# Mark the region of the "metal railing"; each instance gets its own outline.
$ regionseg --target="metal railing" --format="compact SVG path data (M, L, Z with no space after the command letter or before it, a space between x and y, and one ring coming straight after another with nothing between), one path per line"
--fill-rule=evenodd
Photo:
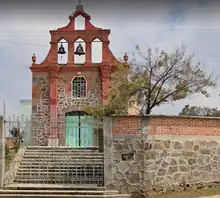
M31 183L64 184L89 184L101 186L104 185L104 175L103 132L103 124L101 119L89 119L89 117L83 117L83 120L64 120L66 122L54 120L49 121L30 118L16 117L14 116L5 120L5 137L10 137L13 141L14 146L7 148L7 142L6 145L6 153L5 157L6 165L5 184L18 183ZM47 146L51 137L58 140L58 146L54 147ZM56 127L51 128L49 127L54 126L54 121ZM44 131L45 127L48 130Z

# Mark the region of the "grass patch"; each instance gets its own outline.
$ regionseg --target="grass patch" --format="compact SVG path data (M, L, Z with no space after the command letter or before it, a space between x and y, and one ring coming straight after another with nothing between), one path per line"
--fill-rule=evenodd
M205 197L217 195L220 195L220 187L215 187L217 188L211 188L195 189L190 189L185 191L177 192L169 192L164 194L156 195L152 195L148 197L153 198L190 198Z

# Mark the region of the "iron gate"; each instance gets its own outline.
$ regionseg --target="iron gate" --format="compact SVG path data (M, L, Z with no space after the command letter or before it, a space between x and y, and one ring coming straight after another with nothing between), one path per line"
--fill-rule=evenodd
M27 119L16 117L10 118L5 120L5 135L7 140L6 147L6 165L5 184L18 183L35 183L58 184L74 184L87 185L87 184L100 186L104 185L104 164L103 147L102 120L79 114L70 113L69 116L79 116L74 120L65 119L65 123L60 122L56 122L58 127L64 127L63 133L68 133L67 128L73 134L74 131L78 131L77 136L74 134L77 140L74 144L70 144L54 147L49 147L48 145L40 146L39 141L44 141L40 135L38 140L37 144L33 142L33 138L39 130L36 126L40 125L42 129L51 126L50 123L46 122L44 127L42 127L42 123L33 121L33 119ZM14 140L12 145L8 139ZM44 133L45 137L49 137L49 133L47 134ZM90 134L89 141L87 141L88 133ZM66 138L65 143L70 143ZM71 134L68 138L72 138Z

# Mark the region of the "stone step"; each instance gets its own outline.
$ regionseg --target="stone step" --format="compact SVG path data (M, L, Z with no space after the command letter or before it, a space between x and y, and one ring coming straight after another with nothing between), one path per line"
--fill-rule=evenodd
M45 156L43 155L50 156L55 156L53 155L62 156L104 156L104 153L98 152L61 152L57 151L51 152L44 151L46 152L30 152L25 151L24 154L24 156Z
M73 164L77 164L77 162L81 163L85 163L90 164L98 162L99 163L104 163L104 159L87 159L81 158L74 160L63 160L55 159L51 158L53 159L47 159L49 160L45 159L45 160L40 158L36 159L28 159L22 158L21 164L22 163L34 163L32 164L39 163L44 163L42 162L49 163L56 163L54 162L58 163Z
M102 166L96 165L90 168L80 167L68 167L64 166L60 167L59 166L57 167L51 166L53 167L47 167L49 166L42 167L36 166L32 168L30 168L30 166L23 167L25 166L23 166L18 168L17 171L20 172L56 172L69 171L73 172L71 171L78 171L82 169L84 170L88 170L93 171L94 169L94 171L98 169L98 170L102 169L104 171L102 168L104 167Z
M0 194L0 197L9 198L14 198L12 197L21 198L25 198L23 197L32 198L49 198L47 197L54 198L129 198L132 196L128 194L123 194L107 195L74 195L64 194L66 195L60 194L37 194L37 195L34 193L30 194L26 194L18 193L20 194L16 193L18 194Z
M72 173L79 172L102 172L104 171L103 167L95 167L90 168L80 167L76 168L70 167L69 169L67 168L58 168L60 167L54 168L40 168L42 167L36 168L38 167L34 168L26 168L22 167L21 169L20 166L17 170L17 172L22 173L42 173L40 172L53 173L68 172Z
M22 159L22 161L20 163L22 165L26 165L33 164L33 165L37 164L41 165L41 164L56 165L80 165L85 164L85 166L91 166L97 164L104 164L104 160L102 159L73 159L69 160L55 159L44 159L46 160L40 159ZM16 163L16 162L17 161L13 162ZM19 162L17 162L18 165Z
M35 173L34 172L30 173L25 172L27 173L17 173L15 177L17 179L22 179L29 178L27 179L34 178L46 179L55 178L69 178L73 180L77 179L77 180L81 178L83 180L85 178L91 179L98 178L103 178L103 173L97 172L99 173L94 172L88 173L90 172L80 173L70 173L66 172L58 173L48 173L44 172L40 173L39 172Z
M31 193L40 194L61 194L78 195L109 195L113 195L119 193L117 190L109 190L105 191L97 190L38 190L34 189L36 190L0 190L0 194L16 194L14 193L21 194L19 193L26 194L33 194Z
M86 170L82 172L80 171L70 171L54 172L28 172L18 171L16 175L16 177L22 177L31 176L35 177L36 176L38 177L43 176L47 177L54 176L67 176L72 177L76 176L81 177L79 176L84 177L96 177L96 175L103 175L103 172L91 171Z
M57 170L61 171L62 170L77 170L83 169L87 168L83 165L78 165L80 164L76 165L76 164L70 166L66 166L66 164L62 164L58 166L52 165L53 164L49 165L48 164L44 165L40 165L36 164L37 165L32 165L28 164L30 165L25 165L19 166L17 170L19 171L19 170L23 171L21 170L33 171L37 170L38 171L45 170L43 171L47 170L46 171L52 170L51 171ZM104 165L102 164L95 164L91 166L87 169L93 170L94 169L103 169L104 167Z
M61 150L67 151L65 150L73 151L77 151L75 152L82 151L98 151L99 149L100 148L95 146L89 147L77 147L61 146L57 147L43 146L27 146L26 149L29 150L54 150L52 151L56 150L63 151Z
M26 174L17 174L15 177L15 179L23 179L21 180L30 179L44 179L42 180L47 179L45 180L49 179L52 180L50 179L61 180L66 180L67 178L76 181L74 180L78 181L83 180L90 181L90 180L92 181L96 179L103 179L103 174L100 173L93 176L94 175L88 176L90 175L80 174L79 174L76 176L65 174L66 175L56 174L50 173L52 174L44 174L46 175L42 174L43 175L37 174L30 175Z
M73 164L71 163L77 164L78 162L81 163L81 162L91 164L92 162L94 163L98 162L100 163L104 163L104 159L102 158L77 158L73 159L75 158L70 159L66 158L67 159L57 158L22 158L22 162L31 162L29 163L36 162L40 162L51 163L55 162L60 163L58 162L62 163L66 163L69 164L67 163ZM16 161L15 162L16 164Z
M39 169L41 168L37 169L29 169L19 168L17 171L17 173L31 173L29 174L34 173L34 174L37 173L58 173L56 174L65 172L74 173L78 173L83 171L84 172L102 172L105 170L101 169L96 169L98 168L90 169L73 169L75 168L71 169L58 169L60 168L52 169Z
M90 167L86 167L82 165L83 166L64 166L66 165L59 167L61 166L36 166L38 165L34 166L30 165L28 166L19 166L17 170L19 172L37 172L35 171L39 172L43 171L48 172L50 171L51 172L70 171L84 171L82 170L89 171L104 171L104 165L98 165Z
M55 155L53 154L62 155L68 155L66 156L73 155L92 155L96 156L97 155L102 155L103 157L104 153L100 152L72 152L62 151L64 152L60 151L62 152L58 151L37 151L29 152L31 151L26 151L25 150L24 155L35 155L33 156L38 155Z
M22 184L15 183L7 185L3 188L13 190L55 190L53 189L60 190L70 190L87 191L104 191L107 189L104 187L98 187L98 186L93 184L81 185L66 185L48 184L26 184L28 183Z
M37 165L30 165L22 166L18 167L17 171L36 171L34 170L41 171L51 171L49 170L53 171L57 170L60 171L65 170L63 171L68 170L70 171L75 170L85 170L83 169L95 170L99 169L100 170L104 170L104 165L97 165L99 164L95 165L94 165L90 168L85 168L85 166L84 165L80 166L72 165L74 166L66 166L64 163L62 166L58 166L50 165L52 166L46 165L39 165L35 164Z
M86 160L81 159L76 161L64 161L54 160L48 161L42 160L38 159L40 160L36 160L32 159L34 160L22 160L22 162L20 164L21 166L26 165L53 165L51 166L60 165L75 166L79 165L82 166L82 165L86 166L87 165L89 166L97 164L97 165L101 165L104 164L103 160L98 159L96 160L90 160L84 159Z
M84 155L82 154L94 155L103 154L103 152L93 151L82 151L78 150L80 151L72 150L74 151L62 150L25 150L25 153L30 154L52 154L56 153L60 154L64 155L62 154L73 155L81 154Z
M86 157L82 157L84 156L79 157L75 156L77 157L72 156L74 157L64 157L66 158L62 157L58 157L54 156L48 157L41 156L37 157L24 157L21 159L28 160L36 160L40 159L40 160L44 159L42 160L49 159L59 159L63 160L70 159L76 160L75 159L86 161L84 160L104 160L104 158L102 157L88 157L90 156Z
M40 176L41 177L31 176L21 176L23 177L16 176L13 181L13 183L32 184L37 184L35 183L42 184L75 184L77 185L82 184L80 185L95 184L101 186L103 185L103 177L97 178L99 177L93 178L82 178L64 177L55 177L47 178Z
M29 155L24 155L22 159L28 159L26 160L35 159L53 159L68 160L84 159L90 160L90 159L94 160L99 159L103 160L104 158L104 157L99 155L95 156L91 156L85 155L86 156L81 155L77 156L78 155L74 156L76 155L65 156L61 156L54 154L56 155L35 155L37 156Z

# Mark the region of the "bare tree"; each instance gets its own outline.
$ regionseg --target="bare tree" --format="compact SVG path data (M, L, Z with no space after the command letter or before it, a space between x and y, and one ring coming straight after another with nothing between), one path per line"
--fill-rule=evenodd
M186 55L186 47L183 45L172 53L167 53L163 51L148 49L146 54L143 54L138 46L136 47L137 51L141 58L141 61L137 61L137 57L132 61L129 68L123 68L123 65L119 66L119 70L112 75L111 85L109 95L109 103L95 108L87 108L90 114L96 114L109 115L120 113L126 114L125 108L129 106L131 107L135 105L140 113L143 115L150 114L155 107L164 104L184 99L196 93L200 93L205 96L210 97L206 89L210 87L215 87L217 78L214 78L212 74L208 74L201 68L201 64L194 61L194 54Z

